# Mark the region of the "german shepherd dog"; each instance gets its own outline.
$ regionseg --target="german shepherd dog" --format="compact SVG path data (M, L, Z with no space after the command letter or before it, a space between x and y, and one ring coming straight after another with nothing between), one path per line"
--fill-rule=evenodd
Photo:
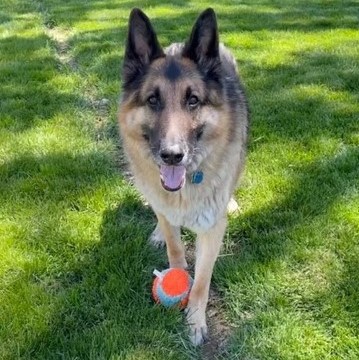
M122 78L123 82L123 91L119 115L119 124L125 151L129 160L135 183L155 212L159 223L150 237L153 242L166 244L170 268L186 268L185 252L180 237L182 225L197 234L195 272L194 281L186 311L192 342L197 345L206 340L208 333L205 314L213 268L218 255L227 225L226 214L228 204L237 204L231 197L243 168L246 151L248 114L245 96L240 82L234 57L219 41L216 16L210 7L199 16L186 43L176 43L163 50L148 17L140 9L133 9L130 15Z

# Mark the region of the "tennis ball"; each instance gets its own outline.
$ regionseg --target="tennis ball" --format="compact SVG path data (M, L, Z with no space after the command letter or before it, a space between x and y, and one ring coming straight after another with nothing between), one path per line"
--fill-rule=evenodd
M156 303L160 303L166 307L172 307L177 306L181 309L185 308L188 302L190 292L193 282L193 280L186 270L179 268L170 268L160 272L156 270L154 271L155 277L152 288L152 295Z

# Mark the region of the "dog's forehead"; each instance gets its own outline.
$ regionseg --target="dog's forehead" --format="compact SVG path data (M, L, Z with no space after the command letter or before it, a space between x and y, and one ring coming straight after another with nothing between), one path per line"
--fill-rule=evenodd
M175 81L181 77L183 73L183 71L181 65L176 61L177 60L173 58L168 61L167 61L164 67L164 76L167 80L171 81Z
M195 64L188 59L176 56L166 56L166 57L155 60L151 65L141 89L142 96L146 97L149 93L153 92L153 89L158 89L162 94L162 96L172 95L178 93L186 92L186 89L190 88L198 93L202 93L205 91L202 77Z
M166 57L156 60L152 65L150 71L151 75L155 77L160 77L164 80L167 80L171 82L174 82L186 77L198 77L198 71L195 65L188 59L182 57L176 56L167 55Z

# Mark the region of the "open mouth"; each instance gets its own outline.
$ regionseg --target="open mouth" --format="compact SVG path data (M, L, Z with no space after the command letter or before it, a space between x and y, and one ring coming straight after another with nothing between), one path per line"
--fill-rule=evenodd
M186 177L186 169L184 166L162 165L160 167L160 175L161 183L164 189L168 191L174 192L179 190L184 186Z

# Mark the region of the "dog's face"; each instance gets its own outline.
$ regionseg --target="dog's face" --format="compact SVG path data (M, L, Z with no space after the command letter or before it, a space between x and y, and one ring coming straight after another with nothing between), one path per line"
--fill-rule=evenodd
M224 114L223 109L223 91L221 83L218 35L216 20L213 10L209 9L201 14L194 26L189 41L183 46L175 44L166 56L157 40L156 35L147 16L138 9L134 9L130 15L128 37L123 70L123 87L124 91L122 109L125 113L125 136L129 136L138 146L139 151L146 151L151 159L157 164L162 185L167 191L177 191L185 185L186 174L198 170L203 161L216 145L216 140L222 133L220 129Z

